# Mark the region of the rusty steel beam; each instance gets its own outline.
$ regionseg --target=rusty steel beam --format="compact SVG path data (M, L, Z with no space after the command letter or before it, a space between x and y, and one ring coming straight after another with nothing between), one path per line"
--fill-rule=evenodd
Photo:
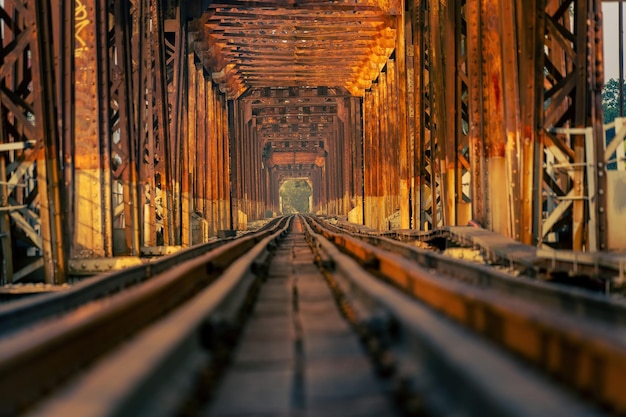
M471 203L472 218L485 227L527 242L541 242L548 234L538 222L546 216L543 202L549 200L547 205L559 207L549 219L546 228L568 224L573 233L571 248L592 249L595 241L601 247L606 228L605 188L602 162L597 159L604 145L602 140L593 139L596 149L592 152L585 148L583 133L553 133L551 128L594 126L594 137L602 137L598 97L601 62L601 26L599 22L598 1L586 0L532 4L538 12L528 14L523 11L527 4L513 1L498 2L487 0L481 2L451 1L445 3L423 0L410 2L406 7L413 23L406 29L412 53L407 55L407 72L413 71L413 77L407 84L409 121L407 127L410 148L413 153L411 199L413 227L420 228L465 222L469 219L468 208ZM568 164L570 173L555 178L553 170L542 167ZM583 167L589 162L596 165L594 178L589 178ZM589 219L593 220L594 233L585 229ZM568 220L565 216L568 206L572 207L572 217ZM544 161L544 148L551 159ZM542 189L554 190L543 195ZM558 205L549 201L566 201ZM593 216L585 214L594 209Z
M217 236L216 192L217 188L217 157L216 153L217 137L217 120L216 97L214 93L213 82L207 77L205 90L206 98L206 127L205 136L200 138L205 144L205 152L206 164L204 165L205 173L205 219L207 220L209 228L209 236Z
M66 232L63 227L61 199L62 177L59 148L60 144L56 121L55 65L53 57L53 10L47 1L36 3L15 0L5 2L0 6L3 16L1 24L3 45L0 68L1 97L0 128L0 142L2 146L0 181L2 206L0 228L3 234L1 248L2 269L0 277L0 283L9 283L25 274L14 270L14 258L19 255L31 265L37 265L37 259L43 259L44 279L49 283L63 283L66 277ZM15 253L12 240L21 242L29 248L26 253Z
M198 8L175 0L81 0L52 9L48 1L6 0L2 5L2 95L0 183L1 281L11 282L16 255L13 238L27 244L30 255L43 255L46 280L61 283L67 269L102 258L140 255L142 249L163 245L191 245L279 210L279 182L298 175L313 185L313 208L320 213L340 215L378 229L393 227L424 229L473 221L524 242L585 250L607 250L607 199L601 101L603 56L600 0L369 1L357 3L282 3L261 8L248 1L224 0L214 2L190 21L186 11Z
M360 96L373 80L393 49L395 32L392 28L395 18L388 13L397 14L401 9L399 1L368 5L354 4L347 11L341 3L323 6L316 4L281 4L260 8L250 4L225 0L220 2L213 2L200 21L203 27L202 48L211 52L206 58L206 65L216 73L220 88L232 98L238 97L249 87L311 85L343 86L353 94ZM282 64L277 68L278 59Z
M109 257L113 255L113 237L111 203L111 149L108 142L108 136L110 129L108 113L110 100L108 57L108 44L105 40L108 29L108 14L104 2L97 0L83 0L76 3L75 14L73 24L75 29L72 35L75 39L73 70L73 74L70 80L74 86L74 93L69 110L73 112L72 131L67 131L73 152L72 199L69 204L73 205L73 233L71 238L69 255L71 260Z
M481 0L480 5L480 14L481 50L482 62L480 75L482 80L483 113L481 117L483 128L484 154L486 159L485 170L485 176L488 190L487 197L487 207L489 214L490 229L507 236L511 236L510 221L511 207L508 187L511 179L507 174L507 144L504 125L506 114L504 99L504 77L502 49L502 25L500 19L502 13L499 1L491 0Z
M63 282L68 264L70 273L98 272L98 259L126 255L137 256L145 246L191 244L193 196L189 181L192 167L181 155L196 154L189 141L190 119L187 84L186 17L176 1L164 3L154 0L119 2L108 0L83 0L50 9L48 2L7 1L2 4L2 42L5 47L1 75L4 84L2 131L2 151L0 200L5 208L0 215L2 233L2 282L9 282L16 271L12 267L16 256L37 258L43 252L45 280L52 283ZM215 133L214 151L218 161L212 167L220 174L214 193L219 227L226 228L230 226L229 138L227 102L218 92L212 98L216 109L214 125L204 127ZM13 253L13 238L31 245L27 253ZM53 113L60 108L59 118Z
M36 125L38 138L44 138L34 146L38 153L37 159L40 206L40 213L43 253L44 276L48 283L60 284L65 281L67 273L66 246L66 234L63 226L62 205L61 163L59 159L61 146L57 123L55 75L54 71L53 24L52 8L50 2L42 1L31 11L25 11L25 20L32 24L34 19L37 37L31 45L32 73L33 92L40 95L35 98L32 110Z
M606 178L603 161L599 159L604 147L600 95L602 83L602 30L598 0L572 0L561 3L552 0L539 5L542 27L537 27L537 31L544 31L548 35L542 40L548 48L546 53L540 55L537 64L547 69L543 82L545 88L538 89L539 103L546 110L539 114L540 137L548 159L544 169L539 174L547 193L539 200L548 204L548 211L537 217L548 219L539 225L536 234L538 243L554 241L558 245L579 250L607 249L606 200ZM581 130L588 127L593 129L594 155L587 155L586 140ZM585 167L587 163L593 165L593 179L588 175ZM566 234L554 229L564 227L570 231ZM577 128L576 133L562 133L570 128ZM596 187L588 188L592 180Z
M242 103L236 122L240 130L249 132L250 136L242 136L248 150L243 152L252 152L252 160L248 165L234 167L233 171L260 181L252 187L252 196L245 197L249 204L238 204L244 207L251 205L250 209L244 209L244 216L252 220L269 212L276 213L279 204L280 181L290 178L307 178L314 183L313 176L317 176L321 182L314 192L315 207L325 213L345 215L355 207L349 194L353 191L350 176L352 166L347 162L357 138L349 134L360 128L361 119L354 119L345 101L347 95L344 89L322 86L314 88L302 86L294 87L251 89L238 102ZM325 182L321 178L337 178L337 181ZM250 128L245 128L246 123L251 123ZM260 155L257 161L255 155Z
M169 187L171 178L170 155L167 121L167 92L166 87L163 30L163 19L160 2L156 0L138 0L137 7L138 29L137 46L135 59L138 63L139 93L138 114L139 126L146 126L145 131L140 130L141 170L140 191L147 202L143 211L143 247L166 246L172 243L170 212L172 205Z
M439 171L437 156L436 114L434 108L435 97L433 80L434 64L432 57L433 44L431 32L436 29L432 27L431 10L429 2L422 1L420 7L418 18L418 40L415 44L421 49L418 62L420 66L419 72L420 80L418 87L420 120L420 146L416 148L416 154L417 162L420 166L419 172L420 178L420 200L419 207L421 218L419 230L429 230L442 224L442 216L443 212Z
M187 27L184 20L185 12L185 2L178 5L171 4L168 10L163 13L165 19L163 24L165 55L168 107L168 113L169 163L172 181L170 185L171 189L170 195L171 213L170 220L172 227L171 239L170 244L177 245L182 243L182 213L180 209L183 159L181 158L185 136L184 131L184 106L185 88L180 87L186 84L186 74L185 67L186 63Z
M195 52L188 52L185 54L187 63L184 69L186 73L187 84L186 95L186 120L183 126L186 126L186 134L183 139L182 178L181 186L182 216L181 223L182 227L181 244L184 246L190 246L194 243L193 234L194 227L193 216L195 208L194 199L195 184L194 179L196 167L195 163L196 151L196 119L197 115L196 104L197 76L195 69Z
M112 172L114 183L114 200L113 204L114 216L114 230L123 231L123 238L114 240L114 255L139 256L141 246L139 220L140 216L140 208L138 192L138 179L139 175L137 150L138 145L134 135L136 108L133 101L129 99L132 95L133 90L132 77L131 11L128 3L120 2L115 2L112 12L115 19L113 31L114 39L109 50L110 76L112 82L111 93L113 105L111 110L111 135L118 140L111 141L112 153Z
M468 36L466 13L467 1L455 1L454 14L451 18L455 23L454 39L455 59L458 75L455 79L455 93L454 97L455 107L455 124L456 168L455 182L456 224L463 225L468 223L471 219L471 192L469 186L471 182L471 155L469 139L469 99L468 72L469 65Z

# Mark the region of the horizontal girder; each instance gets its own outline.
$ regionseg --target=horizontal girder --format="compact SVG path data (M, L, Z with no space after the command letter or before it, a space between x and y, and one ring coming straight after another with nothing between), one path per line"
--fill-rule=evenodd
M257 87L320 86L343 87L352 94L362 96L365 89L369 87L392 52L395 45L397 1L368 1L364 2L344 1L284 1L280 2L224 0L213 2L201 18L201 31L196 49L207 52L204 64L211 70L214 79L231 98L238 97L247 89Z

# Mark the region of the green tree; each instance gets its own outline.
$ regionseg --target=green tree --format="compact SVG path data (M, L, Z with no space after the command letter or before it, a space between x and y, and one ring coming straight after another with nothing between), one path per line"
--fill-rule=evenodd
M284 214L301 213L309 213L309 198L311 195L311 188L306 180L288 180L282 185L280 192L282 199L283 210Z
M602 99L604 118L604 123L612 122L615 118L619 116L619 83L617 79L610 79L605 85L602 94ZM624 88L624 96L626 99L626 88Z

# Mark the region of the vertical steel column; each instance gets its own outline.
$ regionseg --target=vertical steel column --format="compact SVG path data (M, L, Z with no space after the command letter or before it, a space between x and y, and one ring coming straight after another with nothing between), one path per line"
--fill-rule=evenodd
M388 112L386 112L387 120L387 139L389 142L386 148L387 156L386 160L389 167L390 179L389 177L388 190L387 217L391 216L399 218L400 212L399 189L401 180L400 176L399 149L401 145L401 139L399 133L399 125L404 123L404 119L400 120L398 111L400 99L398 93L398 81L396 59L399 51L396 51L395 56L387 61L387 88L385 94ZM391 227L391 223L387 224Z
M160 201L154 201L161 209L162 235L161 241L157 244L169 246L173 244L172 210L173 204L172 182L173 178L171 148L168 123L169 117L167 107L168 102L165 53L164 30L164 23L161 0L150 0L151 21L150 26L151 31L152 67L154 90L152 99L154 104L154 122L157 126L155 130L155 147L158 158L155 162L155 168L158 181L154 181L157 188L154 193L155 197L160 196Z
M507 190L507 225L510 236L517 240L521 238L520 212L522 200L522 179L520 173L521 162L520 153L521 148L520 137L520 114L521 110L520 95L521 90L518 61L519 45L516 27L516 19L515 0L501 1L500 8L501 47L503 78L502 100L504 111L504 121L506 166Z
M483 109L482 119L485 151L486 157L487 199L488 215L490 219L490 229L507 236L511 235L509 224L510 207L508 193L510 179L507 174L506 157L506 139L503 123L505 117L502 51L501 33L502 29L500 22L501 9L499 0L481 0L481 9L482 66L481 66Z
M416 0L405 0L406 6L404 28L406 56L406 117L407 121L406 132L407 148L406 153L408 186L408 201L409 227L413 229L420 229L420 224L419 201L418 166L416 159L417 121L418 113L416 110L417 101L416 86L418 79L418 73L416 69L417 62L416 58L415 33L420 30L417 26L418 21L419 7L416 3Z
M225 190L229 181L229 173L227 161L228 154L224 152L227 141L228 134L227 117L227 103L225 97L220 94L218 102L219 110L219 121L218 152L219 158L218 181L218 193L217 197L218 201L218 229L224 230L228 228L227 221L228 217L226 211L226 194Z
M133 59L137 66L134 85L138 86L138 99L136 103L136 113L137 121L135 125L138 142L138 156L141 166L140 171L139 200L143 202L141 212L142 226L141 247L148 246L152 247L157 245L157 230L155 184L155 150L153 124L153 102L152 98L153 86L151 82L152 58L151 38L149 27L151 19L150 15L149 0L136 0L133 16Z
M209 236L213 237L217 235L217 185L218 165L217 144L219 129L217 124L218 116L217 118L218 110L216 104L216 96L210 75L206 81L206 106L207 110L206 127L206 135L203 139L206 143L206 159L207 163L205 167L206 174L206 195L206 202L205 215L209 225Z
M232 173L232 167L230 161L231 135L231 130L230 117L232 106L228 103L233 103L224 97L223 100L223 111L222 115L223 119L223 130L224 128L221 153L222 152L223 167L222 196L223 205L222 210L222 219L223 229L232 229L232 210L230 188L231 190L231 184L234 180Z
M469 109L469 134L471 186L472 218L486 228L491 228L491 220L488 214L486 195L487 195L485 148L483 138L483 124L482 120L483 110L483 102L482 98L483 82L481 75L482 52L481 21L481 8L479 2L470 1L466 5L467 34L468 42L468 59Z
M25 27L23 36L27 39L31 36L30 43L32 88L34 94L31 111L35 121L35 131L38 175L41 230L45 280L49 283L61 283L65 281L67 270L67 264L65 248L65 232L62 225L61 184L61 174L59 157L60 145L58 132L56 108L53 37L51 7L48 1L40 1L32 8L26 8L24 18ZM0 130L4 131L6 109L2 109L0 116L3 125ZM12 113L15 119L21 119L29 114ZM24 127L30 127L27 120L22 122ZM10 99L5 101L5 97L1 97L3 103L10 103ZM28 63L22 63L25 69ZM16 96L21 98L19 92ZM22 59L27 59L26 54Z
M573 127L585 129L587 120L587 104L588 96L586 75L588 31L587 26L588 13L587 6L590 0L573 0L573 22L575 41L573 45L576 55L573 64L578 71L574 81L573 99L575 104L573 122ZM587 226L586 222L584 197L585 183L585 171L583 167L578 167L574 172L574 186L577 190L575 194L576 198L573 202L572 235L573 250L579 250L583 248L585 235L590 231L585 230ZM585 135L576 133L573 137L573 146L575 157L574 164L583 164L585 160ZM565 24L567 24L567 17L572 15L565 14L563 18ZM553 0L554 8L559 4Z
M456 224L462 225L467 223L472 218L471 211L471 154L469 144L469 107L468 64L468 39L466 13L466 0L455 0L453 5L449 3L449 19L454 22L454 48L455 52L454 63L455 72L453 81L455 86L454 98L455 112L454 116L456 160L455 165L456 175L454 175Z
M587 154L586 160L594 165L594 177L595 189L590 186L592 179L588 179L588 184L587 192L590 205L588 209L595 218L595 230L590 230L586 248L591 251L608 249L608 235L607 178L603 153L606 145L603 124L602 92L604 84L603 39L602 6L601 0L590 0L587 11L588 17L586 60L587 78L587 86L591 96L586 103L590 107L587 111L587 126L591 126L593 131L593 146L595 150L593 157ZM620 13L620 18L624 17Z
M133 57L138 66L135 86L139 89L137 109L137 128L140 146L141 175L140 184L141 193L140 198L147 201L142 211L143 237L143 246L148 247L171 244L172 237L169 211L172 205L171 194L168 188L171 176L170 165L170 155L167 122L167 91L166 86L163 32L163 20L161 12L161 2L157 0L138 0L134 18L137 23L134 38Z
M217 134L216 149L217 163L215 181L216 179L216 193L215 197L216 201L216 229L221 230L225 229L223 222L225 217L223 212L224 206L224 194L222 190L222 185L226 176L223 151L224 137L224 104L223 97L219 96L216 102L217 113L216 116L216 124Z
M328 141L328 155L326 159L326 165L332 174L329 177L329 185L331 193L330 202L330 215L337 215L338 211L340 194L340 188L342 184L341 178L340 155L338 148L339 134L339 121L337 117L333 115L332 132Z
M407 34L412 32L406 28L411 23L408 3L413 0L402 0L401 11L397 18L396 56L397 62L397 107L398 151L399 180L398 193L400 216L400 229L407 229L411 228L410 191L409 150L411 141L414 140L414 129L413 120L414 114L413 99L413 90L414 82L412 78L414 75L412 58L413 54L410 48L411 41L407 49ZM412 108L413 112L409 112L406 108Z
M536 162L537 177L544 181L540 184L547 192L543 194L557 203L546 212L543 209L542 199L534 218L545 219L537 234L539 243L548 242L577 250L585 249L589 250L606 249L606 180L604 162L598 159L604 146L604 133L601 127L601 102L600 95L602 80L602 39L600 0L573 0L563 1L551 0L544 4L537 4L541 9L537 26L542 52L540 65L544 68L543 85L537 85L538 100L543 111L539 116L541 142L545 147L545 155L534 153L541 159ZM586 155L584 130L590 126L593 130L595 155ZM595 178L590 178L597 186L587 189L590 180L586 172L586 164L593 164ZM590 228L587 222L591 219L595 219Z
M6 166L10 164L13 159L17 161L21 159L19 148L25 148L22 146L13 150L8 149L0 154L0 206L4 209L0 214L0 257L2 264L0 272L0 285L10 284L14 281L13 242L11 230L10 201L10 195L15 187L10 187L9 178ZM28 42L23 47L12 53L1 53L0 70L4 76L0 78L1 85L7 85L11 92L16 90L17 83L14 62L19 61L20 55L24 53L24 49L28 47ZM5 146L9 146L18 139L11 132L11 123L13 119L8 109L2 105L0 116L0 143ZM19 25L10 22L2 22L0 27L2 38L2 51L10 51L9 47L20 34L16 29L9 30ZM25 225L31 229L30 240L41 250L41 239L29 222L23 221ZM13 19L17 20L13 2L3 4L2 12ZM25 41L32 43L37 42L34 30L31 30L30 38ZM34 15L30 24L33 28L37 28ZM34 154L29 159L28 164L32 166L32 160L35 156L33 151L29 151ZM3 99L9 95L0 93ZM32 141L37 140L33 136Z
M252 199L251 178L252 165L250 160L251 156L250 151L251 153L250 143L252 135L252 122L251 117L247 116L251 113L250 104L248 101L245 106L244 127L244 131L242 153L242 158L243 162L242 167L244 167L243 175L243 194L244 208L243 212L247 215L249 219L252 219Z
M111 196L111 149L109 139L109 103L108 32L108 15L105 2L97 0L81 0L76 2L75 19L74 79L75 99L73 103L75 130L72 135L74 155L74 176L73 180L74 196L74 233L70 248L70 257L77 260L86 258L109 257L113 255L112 239Z
M449 219L454 213L449 205L447 177L447 166L446 161L448 157L447 151L448 125L448 101L444 78L446 74L446 68L444 60L444 47L441 36L442 27L445 27L446 16L439 1L430 1L429 6L429 39L430 43L428 51L429 55L429 61L431 120L431 165L432 219L434 228L449 223Z
M420 214L420 229L429 229L439 225L438 221L441 201L439 197L438 172L435 161L436 141L433 87L431 77L433 70L431 37L430 33L433 29L430 20L431 13L429 0L422 0L419 8L416 34L415 48L416 70L418 74L418 82L416 88L416 125L420 127L419 136L415 149L415 161L417 168L417 175L419 187L419 203L416 208Z
M382 183L381 154L381 126L380 128L381 118L379 112L381 111L380 104L380 85L376 82L372 84L372 101L371 105L372 131L371 162L369 166L372 173L372 227L381 231L381 217L383 213L382 190Z
M202 216L201 222L208 221L207 214L207 201L206 190L207 178L206 174L209 163L206 159L206 151L207 139L206 128L208 115L206 106L207 98L206 89L207 83L205 71L202 63L196 63L197 81L197 94L196 131L196 165L197 169L195 177L196 185L195 189L196 205L196 209ZM206 242L208 236L203 234L202 242Z
M239 165L240 152L239 151L239 143L241 140L241 135L240 131L241 123L239 108L240 100L230 100L228 117L229 123L229 132L227 154L230 158L228 162L230 167L231 178L229 186L226 191L230 196L229 200L231 215L231 223L230 227L234 230L239 230L238 218L239 206L239 194L241 187L241 168Z
M541 209L541 187L536 185L542 182L542 169L539 165L543 163L543 148L538 127L539 114L543 112L543 100L538 96L539 89L543 90L543 55L544 31L537 28L543 28L544 11L543 0L516 0L515 4L518 30L518 42L520 51L518 72L520 107L520 151L519 174L521 178L520 185L519 223L518 232L520 241L527 244L536 244L538 240L538 234ZM525 14L524 10L532 11Z
M168 105L168 118L169 158L168 163L170 170L170 196L171 210L170 221L172 228L170 244L178 245L182 243L182 215L182 191L184 155L183 149L186 138L184 132L186 127L185 120L187 115L184 111L187 81L185 68L187 64L187 26L185 22L185 2L180 2L171 10L166 10L168 14L164 23L164 39L167 89Z
M9 284L13 282L13 244L11 232L9 211L2 211L0 215L0 257L2 265L0 272L0 285ZM0 207L9 207L9 191L8 184L5 180L7 177L7 173L5 155L0 155L0 179L4 182L0 186ZM0 133L1 143L5 143L4 133ZM5 123L0 122L0 128Z
M193 51L186 54L186 68L188 84L186 97L187 99L187 106L186 111L187 115L186 122L187 129L185 138L183 141L182 180L181 189L182 211L182 232L181 241L182 245L186 247L194 244L193 237L193 213L195 209L194 202L194 181L196 149L196 122L197 108L196 104L197 88L197 72L195 66L195 55Z
M224 128L223 121L224 105L223 98L220 96L215 99L216 115L216 122L215 126L216 134L215 152L216 158L215 174L214 178L215 184L215 203L214 207L215 219L215 226L216 230L224 229L223 221L224 219L223 209L224 205L224 198L222 190L222 184L225 176L224 167L224 156L222 151L224 140Z
M378 230L384 230L389 229L386 220L391 211L391 199L390 184L393 179L393 167L390 160L390 148L393 144L389 132L389 113L391 113L391 109L388 102L388 67L386 66L379 75L377 93L378 91L378 100L376 112L376 116L378 120L379 131L378 140L378 151L377 162L378 172L377 179L379 183L378 194L378 207L379 217Z
M248 179L250 192L249 196L251 204L251 213L250 213L252 220L257 220L260 218L259 213L259 181L258 182L259 174L259 169L256 150L257 146L257 120L254 116L251 121L252 122L251 126L250 135L248 139L248 152L246 153L248 158L248 163L250 163L250 175Z
M111 88L111 107L110 111L111 127L111 165L113 181L114 243L114 255L128 255L139 256L141 243L139 219L142 206L138 200L138 170L137 151L138 145L133 124L135 118L134 93L132 81L131 11L128 3L110 1L109 5L114 21L113 28L110 32L113 36L109 50L109 57ZM116 239L115 230L123 230L123 239Z
M425 0L413 0L413 21L416 23L412 26L413 34L414 70L415 77L414 88L414 105L415 113L414 118L416 127L412 158L412 164L414 171L412 196L413 200L412 211L412 221L414 229L421 230L426 222L426 194L427 190L426 173L425 146L428 141L426 137L428 130L427 125L430 121L427 113L428 107L428 95L426 90L429 86L428 79L428 52L426 48L428 36L428 25L426 17Z
M371 227L371 206L372 208L371 193L371 149L372 138L371 121L371 101L372 94L371 89L365 92L363 100L363 114L362 119L363 129L363 142L361 147L363 156L363 224L367 226Z
M64 243L66 262L68 256L70 239L73 234L74 207L73 202L73 148L74 114L72 109L74 89L74 58L75 38L74 33L75 3L62 3L59 7L52 7L52 13L53 39L55 57L56 97L57 113L60 142L59 141L60 163L62 172L61 203L63 209L61 214L64 225Z
M351 122L350 116L349 99L338 99L338 103L337 117L340 121L341 153L341 160L340 164L343 168L342 175L342 197L341 215L348 216L353 207L353 184L351 180L351 176L357 168L353 163L352 147L353 143L352 131L355 129Z
M354 220L359 224L364 224L364 163L363 148L364 140L362 111L363 99L354 97L348 99L350 109L351 133L352 167L352 179L351 183L353 188L351 195L354 201L352 206L356 209L356 217Z

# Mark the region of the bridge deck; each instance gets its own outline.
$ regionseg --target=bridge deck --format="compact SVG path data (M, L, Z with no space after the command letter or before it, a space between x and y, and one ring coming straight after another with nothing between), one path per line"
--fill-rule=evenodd
M395 415L390 401L385 395L384 383L378 380L355 334L337 308L330 288L314 263L314 256L304 237L301 224L296 221L293 231L281 244L270 265L268 281L261 288L255 307L244 329L234 356L233 364L226 374L213 402L203 415L219 417L257 415L287 416L292 415L317 416L374 417Z

